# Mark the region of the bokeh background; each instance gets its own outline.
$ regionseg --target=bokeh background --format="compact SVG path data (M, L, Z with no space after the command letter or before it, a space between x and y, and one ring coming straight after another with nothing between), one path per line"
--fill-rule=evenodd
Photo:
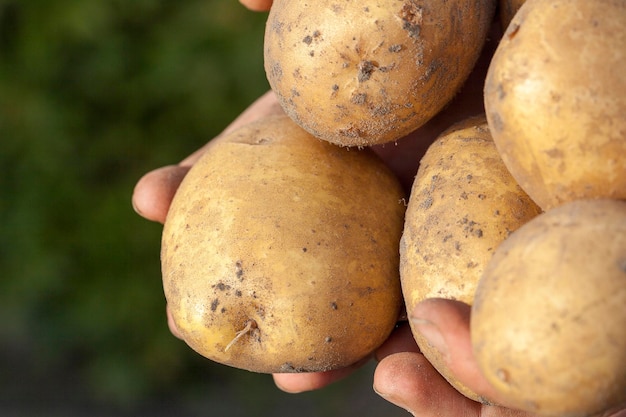
M317 392L290 396L276 389L270 377L229 368L204 360L168 333L166 324L158 258L161 227L134 214L129 200L136 180L149 170L178 161L221 131L237 114L268 88L262 65L262 48L265 13L252 13L233 0L0 0L0 415L5 416L323 416L398 416L407 414L372 393L372 365L343 381Z

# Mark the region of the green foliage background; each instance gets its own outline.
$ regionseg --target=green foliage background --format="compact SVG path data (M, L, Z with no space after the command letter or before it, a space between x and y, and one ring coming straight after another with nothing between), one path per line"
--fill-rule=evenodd
M350 379L317 393L292 396L277 391L268 375L257 375L209 363L172 337L166 328L159 264L160 225L146 221L133 213L130 199L135 182L149 170L178 161L221 131L238 113L268 88L262 67L262 43L265 14L249 12L234 0L0 0L0 318L0 414L13 416L130 415L293 415L288 410L298 408L298 415L391 415L399 411L371 393L371 366Z

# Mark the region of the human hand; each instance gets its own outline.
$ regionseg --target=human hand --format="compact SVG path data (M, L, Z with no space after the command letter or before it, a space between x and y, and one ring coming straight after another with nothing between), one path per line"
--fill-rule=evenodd
M165 166L148 173L141 178L135 187L132 200L135 211L146 219L164 223L172 199L185 175L206 149L230 132L246 124L267 116L283 113L274 93L268 92L257 100L217 137L176 165ZM428 146L437 135L455 121L481 111L480 91L474 91L477 87L470 87L449 108L426 125L408 137L404 138L396 143L376 146L375 150L398 176L407 191L409 190L420 159ZM286 391L293 392L304 391L319 388L345 376L361 364L356 364L349 368L323 373L297 374L276 374L275 378L277 385ZM179 337L177 329L168 311L168 321L171 332Z
M390 401L415 413L440 413L449 411L449 415L458 415L461 410L495 416L523 415L498 407L483 406L464 397L445 381L419 352L407 324L399 325L387 342L376 353L375 357L381 361L375 373L374 387L381 395ZM445 110L420 129L395 143L376 146L375 150L398 176L408 192L422 155L433 140L450 125L467 117L482 112L482 82L494 45L487 47L483 58L461 92ZM136 185L133 196L133 205L138 213L147 219L163 223L173 197L184 176L207 148L225 134L252 121L274 114L283 113L275 97L270 91L257 100L217 137L176 165L163 167L144 175ZM465 362L468 344L458 343L468 334L464 326L463 310L451 309L452 313L458 312L463 313L455 316L457 320L443 323L440 328L448 341L450 352L458 352L450 356L457 362L469 387L477 387L486 395L491 394L471 362ZM347 368L326 372L299 374L275 374L274 379L278 387L288 392L299 392L318 389L346 376L370 358L365 358L361 362ZM272 0L240 0L245 6L253 10L268 10ZM429 310L427 305L425 312L421 317L427 319L429 311L435 311L434 324L437 318L452 314L447 310L437 313L439 307ZM168 311L168 321L171 332L179 337L177 329ZM450 323L462 323L455 327Z
M481 373L473 356L470 338L470 306L461 302L441 299L428 299L417 305L413 311L409 312L409 320L416 320L420 330L433 346L441 352L448 368L460 382L485 399L485 403L475 402L461 394L443 378L419 351L414 341L408 324L397 329L394 333L376 353L379 362L374 375L374 390L388 401L408 411L413 415L423 417L455 417L459 416L504 417L531 417L536 415L505 407L507 400L495 391ZM620 408L603 413L596 417L626 417L626 408Z
M172 198L185 175L206 149L230 131L260 118L282 112L275 95L269 92L257 100L217 137L179 163L157 169L143 176L136 185L133 196L133 206L138 213L147 219L164 223ZM482 108L481 95L476 83L470 83L468 87L449 108L423 127L409 136L400 140L396 143L378 146L374 149L398 176L408 192L420 159L427 147L437 135L455 121L480 112ZM277 385L284 390L290 392L297 392L317 389L345 376L362 364L362 362L348 368L322 373L294 374L278 374L274 376ZM179 336L177 329L168 311L168 323L173 334Z
M396 174L401 181L408 193L422 155L433 140L444 130L457 121L482 112L482 83L492 48L486 48L485 59L481 60L461 92L447 108L425 125L410 135L394 143L379 145L373 148ZM227 133L246 124L269 115L283 113L273 93L268 92L255 102L225 129L223 133L177 164L163 167L148 173L141 178L135 188L132 199L135 210L146 219L164 223L172 198L185 175L206 149ZM345 376L361 364L348 368L324 373L296 374L276 374L275 379L278 386L287 392L298 392L319 388ZM249 7L258 9L270 3L263 0L241 0ZM179 335L175 326L168 313L168 321L173 335Z
M501 417L528 417L529 414L499 406L480 404L465 397L454 389L419 352L407 323L400 323L387 341L374 354L379 362L374 377L374 388L383 398L420 416L436 415L440 416L475 415ZM410 135L394 143L376 146L375 150L398 176L408 191L422 155L437 135L455 122L482 112L482 87L485 73L489 60L499 36L495 34L492 38L475 70L461 92L447 108L427 124ZM428 300L418 306L410 315L432 323L440 332L439 342L445 350L449 368L467 387L493 401L504 403L491 388L479 371L472 356L469 338L469 306L447 300ZM147 219L163 223L173 197L184 176L207 148L225 134L241 126L269 115L282 113L275 96L269 91L245 111L215 139L177 164L160 168L145 175L136 185L133 196L133 205L138 213ZM298 374L275 374L274 379L278 387L287 392L299 392L318 389L346 376L371 358L364 358L361 362L347 368L326 372ZM240 0L244 5L254 10L268 10L272 0ZM168 322L172 334L179 336L175 325L168 312ZM611 417L626 417L626 411L622 410Z

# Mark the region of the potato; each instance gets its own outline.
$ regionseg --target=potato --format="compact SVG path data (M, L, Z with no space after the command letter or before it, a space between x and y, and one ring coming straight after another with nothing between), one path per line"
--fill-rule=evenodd
M526 0L499 0L499 12L500 22L503 29L506 29L514 16L521 6Z
M447 1L383 0L320 0L308 2L283 0L275 0L268 17L265 34L264 53L267 78L287 114L295 121L315 136L339 145L360 146L394 141L417 129L442 109L453 97L470 73L480 53L495 10L495 0L451 0Z
M547 416L576 417L594 415L626 401L626 202L600 199L574 201L545 212L518 229L497 248L478 285L471 318L471 335L476 359L490 383L517 408Z
M525 191L545 210L575 199L603 198L626 199L626 78L623 73L626 66L626 2L609 0L527 0L521 7L505 33L493 57L485 83L485 106L490 127L496 144L506 165Z
M284 115L266 119L240 129L214 143L186 176L174 198L163 230L162 251L163 283L168 304L177 327L188 345L209 359L236 367L262 373L321 371L347 366L365 357L386 339L394 327L402 304L398 269L399 257L398 250L405 208L401 186L379 158L369 151L338 147L312 137Z
M458 300L471 304L474 296L475 288L484 268L498 245L514 230L538 214L540 210L521 189L510 175L500 158L491 137L484 116L469 119L445 132L431 145L421 162L410 196L400 250L400 273L406 308L410 312L419 301L434 297ZM446 368L438 352L428 345L417 329L413 328L413 334L422 352L452 385L468 397L479 400L478 396L455 379Z

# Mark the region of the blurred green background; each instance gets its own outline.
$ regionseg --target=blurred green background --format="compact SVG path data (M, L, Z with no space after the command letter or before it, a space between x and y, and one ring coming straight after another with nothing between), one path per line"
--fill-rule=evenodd
M288 396L274 387L270 377L229 368L204 360L169 334L166 324L158 258L161 227L134 214L129 200L136 180L149 170L178 161L221 131L237 114L268 88L262 67L262 43L265 14L249 12L235 0L0 0L0 319L0 416L262 416L407 415L376 396L371 390L372 365L344 381L315 393Z

